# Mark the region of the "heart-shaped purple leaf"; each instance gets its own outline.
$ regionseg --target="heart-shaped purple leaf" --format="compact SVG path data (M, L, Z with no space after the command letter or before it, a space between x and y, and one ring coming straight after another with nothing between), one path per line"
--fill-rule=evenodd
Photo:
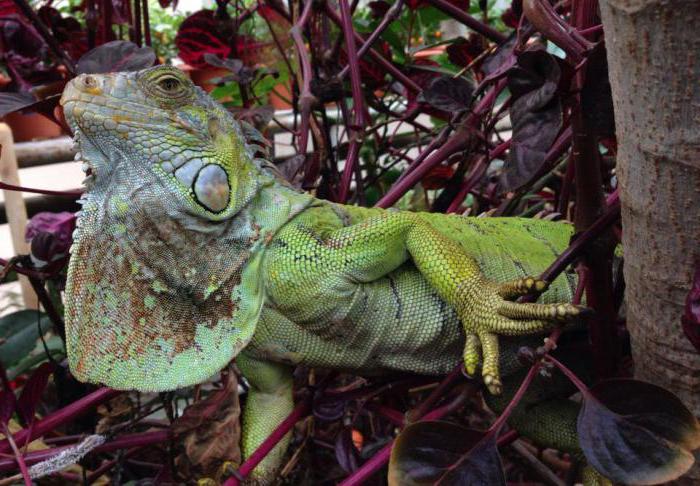
M486 484L495 486L506 484L503 469L497 449L495 435L468 429L455 424L439 421L416 422L405 428L397 438L393 446L389 467L389 486L407 485L445 485Z
M589 463L601 474L616 483L648 485L671 481L685 473L694 463L692 451L700 446L700 425L693 415L674 394L658 386L631 379L616 379L599 383L585 394L577 424L580 445Z
M441 76L431 81L429 87L422 92L422 96L425 101L435 108L451 113L456 113L468 110L471 104L473 91L473 86L468 81L461 77L454 78L450 76Z

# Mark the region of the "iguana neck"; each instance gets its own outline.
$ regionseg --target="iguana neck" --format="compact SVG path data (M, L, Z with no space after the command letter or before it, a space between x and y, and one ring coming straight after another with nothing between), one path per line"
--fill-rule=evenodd
M95 258L116 256L116 262L149 275L168 292L191 295L198 301L203 301L237 271L234 267L243 266L284 224L313 202L313 197L286 187L267 174L258 173L251 191L239 199L243 206L232 218L218 222L211 222L179 211L169 204L163 190L154 183L136 185L121 181L109 184L104 192L92 192L85 198L74 238L73 253L87 251ZM80 260L76 258L71 263L80 264Z

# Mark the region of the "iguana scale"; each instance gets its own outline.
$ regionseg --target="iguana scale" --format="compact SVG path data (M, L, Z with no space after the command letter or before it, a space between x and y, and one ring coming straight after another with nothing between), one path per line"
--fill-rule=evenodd
M539 333L580 314L583 308L569 304L577 278L567 273L548 286L536 278L568 244L573 229L567 224L520 218L479 218L362 208L325 202L287 186L264 157L264 138L250 126L238 122L177 69L163 66L137 72L78 76L67 85L60 103L82 152L75 158L85 160L89 171L69 267L66 294L66 329L70 369L78 379L121 389L164 391L206 381L234 358L251 386L244 413L243 452L248 456L292 409L292 369L297 365L347 370L361 375L400 371L432 375L448 373L462 359L470 375L480 366L484 382L493 395L502 392L501 378L514 374L513 349L522 338L510 340L499 371L499 337ZM570 402L562 420L554 413L537 432L540 441L570 450L577 449ZM284 440L254 472L255 479L269 483L287 446ZM515 303L517 296L542 291L541 304Z

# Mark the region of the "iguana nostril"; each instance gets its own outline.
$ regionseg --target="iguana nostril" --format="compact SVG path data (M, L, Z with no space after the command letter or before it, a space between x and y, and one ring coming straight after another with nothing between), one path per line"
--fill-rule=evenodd
M83 79L83 83L85 87L90 88L94 88L98 86L98 83L96 79L92 76L86 75Z
M223 168L217 165L210 164L201 169L198 174L193 187L197 201L212 212L220 212L228 206L230 189L227 175Z

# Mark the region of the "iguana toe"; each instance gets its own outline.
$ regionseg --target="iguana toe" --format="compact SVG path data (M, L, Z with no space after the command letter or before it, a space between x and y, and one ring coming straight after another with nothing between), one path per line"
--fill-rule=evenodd
M498 285L497 292L503 299L511 300L524 295L540 294L546 290L551 285L547 281L534 277L529 276L506 282Z
M481 347L478 336L475 334L467 334L463 356L465 368L468 375L474 375L481 358Z

